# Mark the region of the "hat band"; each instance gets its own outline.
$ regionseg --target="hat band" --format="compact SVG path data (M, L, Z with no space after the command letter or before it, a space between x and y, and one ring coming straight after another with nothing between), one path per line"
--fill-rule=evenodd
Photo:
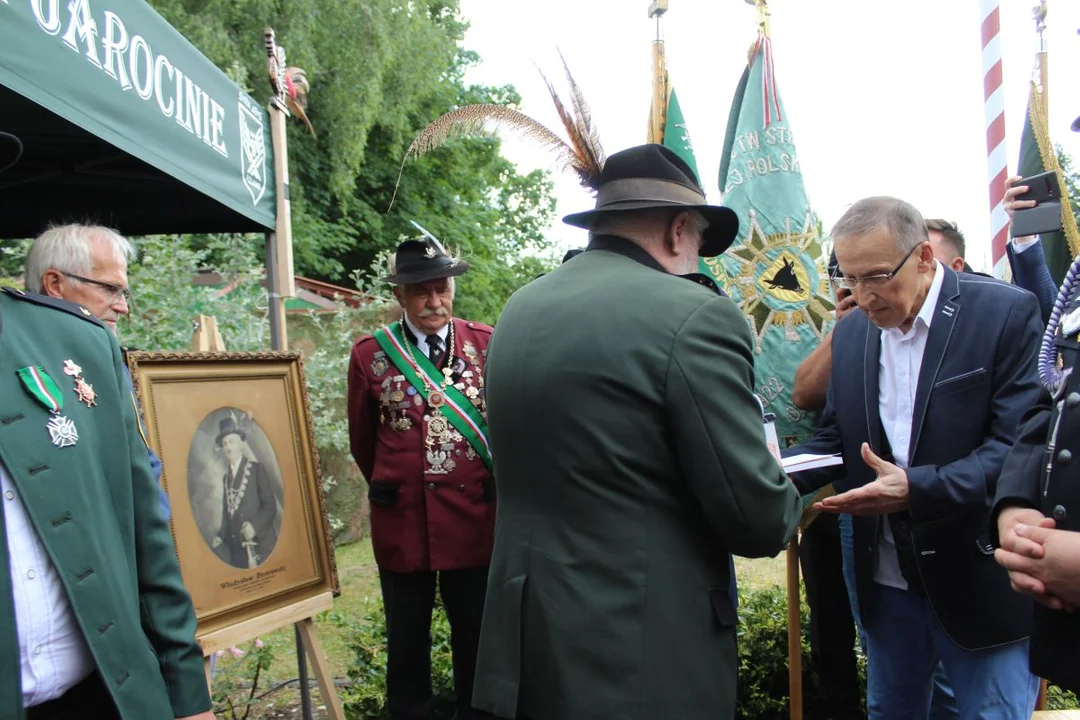
M600 187L597 194L596 208L627 202L638 202L645 201L687 205L704 205L705 199L703 194L677 182L659 179L630 178L611 181Z
M396 274L424 271L438 269L450 268L457 265L458 261L448 256L438 256L434 258L414 260L395 266Z

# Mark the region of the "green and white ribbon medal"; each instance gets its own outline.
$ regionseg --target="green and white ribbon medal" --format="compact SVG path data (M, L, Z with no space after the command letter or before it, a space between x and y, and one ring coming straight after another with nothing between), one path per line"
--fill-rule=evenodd
M17 370L17 374L28 392L53 415L45 425L54 445L61 448L75 445L78 440L78 433L73 422L61 414L63 407L63 396L58 386L42 366L29 366Z

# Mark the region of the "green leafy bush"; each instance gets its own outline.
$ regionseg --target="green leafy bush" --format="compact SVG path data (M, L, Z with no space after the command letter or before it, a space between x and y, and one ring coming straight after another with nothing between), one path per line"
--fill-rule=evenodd
M225 720L248 720L255 706L258 691L262 689L260 679L265 686L266 674L275 659L275 653L270 645L257 638L244 649L236 647L217 652L217 668L213 681L213 705L216 716Z
M739 670L736 716L739 720L784 720L788 719L787 604L785 588L777 586L758 591L740 592L738 640ZM373 599L365 602L365 611L360 620L334 613L333 622L346 631L353 658L348 674L352 684L342 696L350 720L382 720L387 717L385 668L386 664L385 618L381 601ZM435 701L433 720L446 720L452 717L454 701L449 623L438 599L432 625L432 678ZM825 715L817 700L816 678L809 646L809 619L807 606L802 602L802 638L803 713L806 720L824 720ZM1051 685L1048 694L1048 710L1078 708L1076 695ZM866 658L856 645L860 681L865 706Z
M758 591L740 591L738 639L739 669L736 717L748 720L781 720L789 717L788 700L789 692L787 600L785 587L774 586ZM801 605L801 631L802 675L804 717L810 720L823 716L816 701L816 681L809 643L809 613L804 601ZM856 648L862 679L865 686L865 665L860 649Z
M1055 685L1048 685L1047 696L1047 710L1067 710L1080 708L1080 703L1075 693L1063 689Z
M738 718L787 718L788 671L787 666L787 616L785 592L781 587L757 592L744 592L740 598L738 641L739 664ZM346 630L353 659L348 672L352 685L343 695L347 714L352 720L380 720L387 717L385 673L386 660L385 618L381 601L371 600L365 605L366 611L359 620L338 615L333 617L335 623ZM452 717L454 699L449 625L441 605L438 601L432 627L432 679L435 696L435 720ZM815 718L813 672L809 651L808 617L803 607L803 678L806 701L804 706L806 718Z

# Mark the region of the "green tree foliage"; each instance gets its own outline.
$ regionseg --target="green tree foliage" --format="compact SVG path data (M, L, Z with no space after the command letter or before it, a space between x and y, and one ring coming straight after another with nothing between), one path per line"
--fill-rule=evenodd
M118 333L122 343L134 349L181 351L189 349L194 328L193 322L199 314L215 316L226 348L231 351L251 351L263 349L268 346L269 326L265 291L261 285L264 275L262 267L251 246L242 236L213 236L205 249L193 249L178 238L170 236L151 236L135 240L139 259L129 265L129 285L134 291L129 315L119 324ZM202 269L221 277L219 285L194 285L192 279ZM219 265L207 266L211 255L221 258Z
M543 231L554 211L553 189L546 173L519 174L501 154L498 138L462 138L405 165L393 210L387 213L408 144L427 123L454 106L471 102L520 103L513 87L468 86L463 79L466 69L480 58L460 48L467 25L459 14L457 0L156 0L150 3L200 50L258 99L270 95L262 37L265 26L272 26L287 53L287 63L307 70L311 85L308 114L319 136L313 138L299 121L289 121L289 148L295 267L298 274L339 282L356 270L366 271L381 253L417 233L407 221L415 219L468 259L476 269L459 285L459 314L492 323L511 292L555 263ZM204 248L206 239L196 239L196 248Z

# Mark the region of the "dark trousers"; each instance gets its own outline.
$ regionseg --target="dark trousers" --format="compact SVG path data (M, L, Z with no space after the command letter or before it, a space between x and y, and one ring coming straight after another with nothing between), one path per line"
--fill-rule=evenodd
M433 708L433 693L431 679L431 626L437 580L440 593L450 624L454 682L458 720L472 720L483 716L472 709L471 702L478 646L489 568L485 567L431 572L397 573L379 570L386 617L388 655L387 682L388 706L392 720L427 720Z
M803 533L799 551L810 614L810 635L811 653L818 683L818 697L822 706L822 716L834 720L866 719L867 715L860 701L860 691L855 650L856 635L854 619L843 574L843 562L837 516L823 512Z
M105 684L96 671L60 697L26 709L26 720L121 720Z

